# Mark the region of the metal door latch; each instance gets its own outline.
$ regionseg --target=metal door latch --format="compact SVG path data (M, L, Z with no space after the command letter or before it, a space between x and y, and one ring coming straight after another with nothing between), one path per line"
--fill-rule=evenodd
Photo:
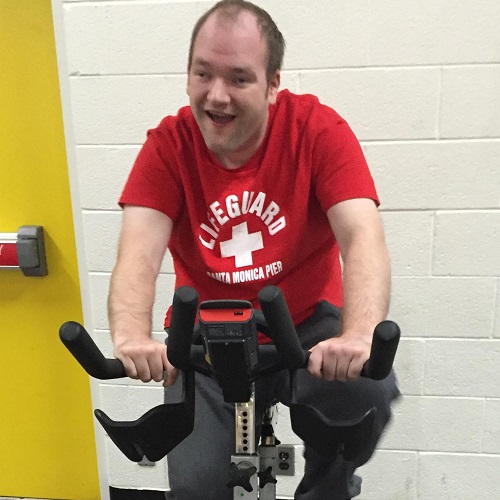
M46 276L48 273L45 249L43 226L34 226L26 225L19 228L17 233L0 233L0 269L20 269L25 276Z

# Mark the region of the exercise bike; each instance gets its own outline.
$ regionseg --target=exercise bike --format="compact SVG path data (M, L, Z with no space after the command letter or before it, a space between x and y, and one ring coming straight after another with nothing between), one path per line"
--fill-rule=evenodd
M233 300L215 300L198 303L198 293L191 287L181 287L174 293L171 322L166 342L169 362L182 371L183 393L181 402L156 406L134 421L114 421L98 408L94 414L111 439L129 460L137 462L155 462L163 458L192 432L194 425L195 398L194 371L216 378L221 387L225 401L235 405L235 453L231 456L229 488L233 488L233 499L276 500L276 477L281 460L270 414L266 414L262 427L260 446L256 447L255 424L255 381L263 375L286 369L290 371L292 402L290 406L291 425L294 432L320 454L327 457L341 449L347 461L356 456L364 442L370 438L375 420L376 408L372 408L358 420L343 422L332 422L314 408L294 402L293 372L307 366L309 355L301 346L283 294L277 286L266 286L258 295L261 310L254 310L250 302ZM106 359L81 324L71 321L62 325L59 332L61 340L90 376L103 380L126 377L124 367L118 359ZM399 327L391 321L384 321L375 328L370 357L363 369L362 375L381 381L390 373L400 337ZM273 345L257 345L257 330L266 333L273 341ZM193 340L202 338L201 346L193 344Z

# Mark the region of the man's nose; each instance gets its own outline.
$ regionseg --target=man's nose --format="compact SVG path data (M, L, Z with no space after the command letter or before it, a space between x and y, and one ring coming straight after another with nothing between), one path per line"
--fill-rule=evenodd
M209 90L207 98L211 102L215 104L224 104L229 103L230 99L227 87L224 81L219 78L215 78L212 82L212 84Z

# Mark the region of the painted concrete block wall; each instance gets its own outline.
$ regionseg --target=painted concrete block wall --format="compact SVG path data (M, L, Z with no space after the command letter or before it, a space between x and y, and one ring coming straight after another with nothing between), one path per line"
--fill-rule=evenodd
M273 15L288 42L282 85L300 93L313 92L347 119L361 141L378 186L393 266L392 318L399 322L404 333L396 365L404 398L396 405L394 420L373 460L361 469L364 479L363 500L499 498L500 490L500 362L500 10L497 0L407 0L307 1L262 0L258 3ZM148 128L186 103L185 70L191 27L212 2L181 0L52 0L63 11L62 25L55 28L64 34L61 48L68 62L61 78L71 89L65 106L71 110L76 178L80 202L76 218L81 221L90 305L87 320L100 347L110 356L112 352L105 307L110 274L115 257L120 218L116 200ZM120 381L99 384L99 405L114 419L133 419L163 400L159 385ZM129 462L106 439L106 450L100 458L107 466L109 484L116 487L166 489L168 484L165 460L148 469ZM173 294L172 263L167 255L159 280L154 316L154 333L161 339L163 313ZM300 444L290 429L285 408L280 408L278 432L281 441ZM280 493L291 495L298 477L281 480Z

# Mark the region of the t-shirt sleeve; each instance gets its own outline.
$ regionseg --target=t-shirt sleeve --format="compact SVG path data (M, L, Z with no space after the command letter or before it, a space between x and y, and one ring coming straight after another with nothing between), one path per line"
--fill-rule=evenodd
M316 194L322 208L325 212L334 205L343 201L356 198L366 198L371 199L379 206L379 201L374 182L361 147L357 138L349 126L339 115L329 108L324 107L322 124L315 141L313 156Z
M154 209L164 213L175 222L181 212L184 198L180 180L173 167L175 163L175 149L169 146L168 139L156 129L148 131L147 138L136 159L125 185L119 201L120 206L127 204L142 206Z

